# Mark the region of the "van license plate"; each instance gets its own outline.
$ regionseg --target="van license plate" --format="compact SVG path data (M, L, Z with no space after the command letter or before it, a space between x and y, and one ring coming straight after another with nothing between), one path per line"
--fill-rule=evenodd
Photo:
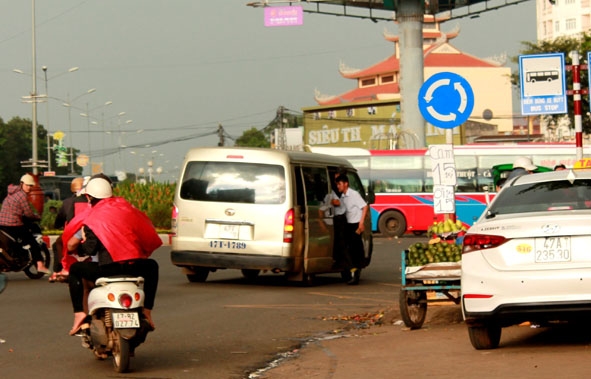
M225 224L221 224L220 227L219 234L219 238L226 239L238 239L239 235L239 225Z
M113 313L114 328L139 328L140 326L138 312L125 312L123 313Z

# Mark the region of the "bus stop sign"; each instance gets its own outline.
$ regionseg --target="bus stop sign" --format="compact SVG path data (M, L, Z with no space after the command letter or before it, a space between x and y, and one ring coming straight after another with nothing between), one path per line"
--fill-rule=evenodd
M436 127L447 129L455 128L465 122L471 114L474 106L474 94L472 88L465 78L451 72L442 72L432 75L422 86L418 95L418 103L420 111L425 120Z
M565 60L564 53L552 53L548 54L526 55L519 56L519 65L521 96L521 107L522 115L533 115L562 114L567 113L567 106L565 76Z

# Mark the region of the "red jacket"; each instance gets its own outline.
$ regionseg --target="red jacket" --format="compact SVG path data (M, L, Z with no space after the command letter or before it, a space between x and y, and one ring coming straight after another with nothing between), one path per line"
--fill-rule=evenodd
M92 230L110 254L114 262L143 258L148 258L157 248L161 246L162 242L150 220L145 214L134 207L124 199L120 197L103 199L91 208L83 222Z
M78 230L80 230L88 213L90 212L91 208L89 203L84 203L80 202L75 204L75 217L67 223L64 229L62 236L63 247L62 262L63 270L69 271L69 268L72 264L77 262L77 259L70 255L68 251L67 244L70 238L74 236Z

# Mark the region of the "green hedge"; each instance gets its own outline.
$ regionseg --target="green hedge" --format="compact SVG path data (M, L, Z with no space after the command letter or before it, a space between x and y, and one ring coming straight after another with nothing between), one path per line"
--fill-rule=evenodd
M119 196L124 198L137 208L145 213L151 220L156 229L161 232L165 232L169 230L171 225L171 218L175 187L176 183L155 183L141 184L124 181L117 184L114 190L114 196ZM48 234L61 233L53 230L57 210L61 207L62 202L57 200L49 200L44 205L44 210L41 222L42 229ZM55 206L56 212L51 211Z

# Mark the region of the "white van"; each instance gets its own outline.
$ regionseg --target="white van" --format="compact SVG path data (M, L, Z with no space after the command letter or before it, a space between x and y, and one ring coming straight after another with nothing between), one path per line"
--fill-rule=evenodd
M285 273L288 279L308 283L315 274L340 272L346 281L350 274L333 254L338 257L340 252L334 251L333 208L326 202L334 187L333 178L338 171L346 171L350 186L367 199L364 189L354 167L345 159L327 155L256 148L236 148L213 147L191 149L185 158L175 195L172 223L172 245L171 260L174 265L181 267L190 282L204 282L210 272L225 268L240 269L246 278L253 279L262 271ZM363 237L365 249L365 267L370 263L373 248L370 217L366 217L366 225Z

